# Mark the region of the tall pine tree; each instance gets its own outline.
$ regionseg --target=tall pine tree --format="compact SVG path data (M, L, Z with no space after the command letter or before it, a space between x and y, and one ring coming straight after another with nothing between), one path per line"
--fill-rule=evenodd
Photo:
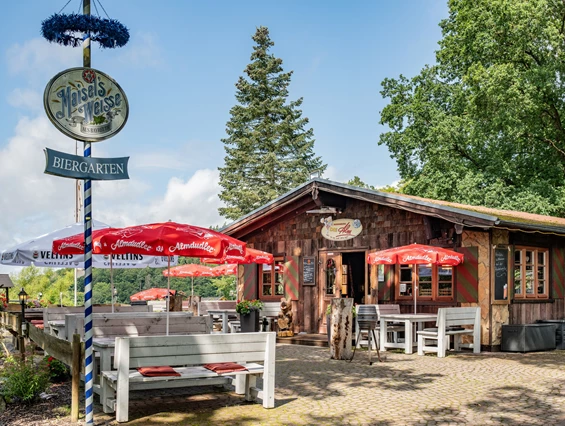
M270 39L268 27L259 27L252 38L256 44L251 57L251 62L244 71L248 78L241 76L236 84L236 98L239 103L230 110L231 117L226 126L227 138L222 139L226 149L225 165L219 169L221 190L220 198L227 206L219 209L220 214L229 219L236 219L268 202L309 179L312 172L325 170L326 166L314 152L313 129L305 129L309 119L302 117L301 105L303 98L286 103L292 72L283 73L282 60L269 53L269 49L275 44Z

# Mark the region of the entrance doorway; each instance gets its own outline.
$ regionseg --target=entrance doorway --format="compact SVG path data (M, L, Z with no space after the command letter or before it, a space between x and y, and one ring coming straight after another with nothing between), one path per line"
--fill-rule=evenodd
M366 288L365 290L366 281L367 265L365 261L365 251L361 252L342 252L342 297L348 297L353 298L355 304L362 304L366 303L365 299L366 295Z

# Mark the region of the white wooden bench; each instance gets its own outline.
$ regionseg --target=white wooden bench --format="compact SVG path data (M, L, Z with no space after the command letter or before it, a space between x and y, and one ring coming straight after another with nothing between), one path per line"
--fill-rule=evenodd
M63 307L51 306L43 309L43 315L44 331L49 334L56 335L55 331L49 324L53 321L64 321L67 314L82 314L83 318L85 309L84 306L74 307ZM114 305L114 312L118 313L121 312L151 312L153 307L145 305L128 306ZM101 305L99 306L92 306L93 313L112 313L112 305ZM57 337L64 338L67 333L65 330L64 335Z
M461 336L468 335L473 337L473 343L465 346L472 348L474 353L480 353L480 348L481 344L480 340L481 322L480 307L466 307L462 308L439 308L436 325L438 329L427 329L417 332L418 336L418 354L423 355L427 352L436 352L438 357L445 357L446 351L449 347L450 336L454 336L454 350L459 351L462 346L460 342ZM438 346L426 346L426 340L435 340ZM463 328L472 324L473 328Z
M104 412L109 413L116 411L117 422L128 422L129 390L135 390L228 384L233 381L244 381L243 392L247 401L262 399L263 408L273 408L275 403L274 389L276 333L239 333L186 336L132 337L116 338L114 366L118 371L102 371L102 391L101 400ZM147 377L142 375L134 368L150 366L172 366L181 376ZM203 364L233 362L246 365L247 371L219 374L203 367ZM263 390L256 388L256 378L263 376Z
M375 304L373 305L367 304L364 306L375 306L377 313L377 317L380 322L380 314L400 314L400 305L396 304ZM366 333L362 333L360 329L357 321L357 317L355 317L356 332L355 341L356 348L359 348L363 345L368 345L368 340L366 337ZM390 325L387 329L387 333L391 333L394 342L398 342L398 332L404 330L404 326ZM372 341L372 349L376 350L376 346L377 342ZM379 338L380 328L377 322L377 338Z
M166 335L166 312L136 312L135 314L129 313L94 313L92 317L93 325L93 337L143 336ZM194 334L210 334L212 329L212 320L210 316L194 317L191 312L169 312L169 335ZM84 340L84 315L65 315L65 325L66 339L71 341L74 333L80 334L82 340Z
M267 329L264 331L275 331L277 327L276 326L279 313L281 310L281 302L264 302L263 307L260 312L261 322L267 324Z

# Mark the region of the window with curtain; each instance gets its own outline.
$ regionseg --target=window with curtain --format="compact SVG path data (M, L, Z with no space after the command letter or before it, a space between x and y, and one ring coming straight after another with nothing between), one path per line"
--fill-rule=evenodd
M265 264L261 265L261 296L266 298L284 296L283 274L284 266L284 258L275 258L274 263L272 264Z
M410 265L406 264L397 266L396 282L396 297L400 300L413 298L413 289L417 286L417 299L422 300L446 301L453 300L453 267L446 265Z
M549 249L525 247L515 247L514 254L514 265L513 269L514 273L514 299L545 299L549 298L549 290L548 286L549 276Z

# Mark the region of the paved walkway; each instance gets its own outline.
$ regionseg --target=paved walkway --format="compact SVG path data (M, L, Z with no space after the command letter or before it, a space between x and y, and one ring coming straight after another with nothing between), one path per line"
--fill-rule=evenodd
M387 352L385 362L368 365L367 353L358 351L353 362L329 360L329 349L294 345L277 345L276 386L276 408L265 410L261 405L245 403L242 397L231 392L208 389L211 393L199 394L196 388L164 392L149 391L134 393L130 405L130 424L137 425L343 425L499 425L565 425L565 351L556 351L524 354L488 353L476 355L467 352L450 355L442 360L430 355L424 356ZM99 404L96 408L95 420L97 424L109 424L113 418L102 413Z

